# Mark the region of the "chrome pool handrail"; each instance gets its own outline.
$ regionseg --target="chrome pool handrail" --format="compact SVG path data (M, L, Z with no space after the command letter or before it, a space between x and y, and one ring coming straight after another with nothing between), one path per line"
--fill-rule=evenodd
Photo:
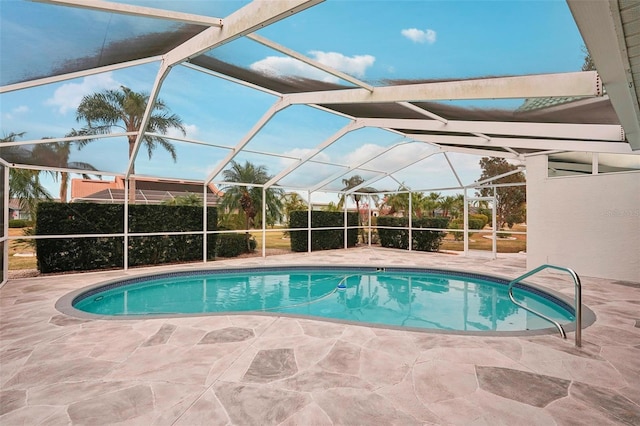
M579 277L576 272L569 268L548 264L544 264L511 281L508 286L508 293L512 302L518 306L554 324L559 331L562 338L566 339L566 333L561 324L545 315L534 310L515 300L513 293L513 285L547 268L555 269L569 273L573 279L575 287L574 305L575 323L575 347L581 347L582 312L582 307L581 284Z

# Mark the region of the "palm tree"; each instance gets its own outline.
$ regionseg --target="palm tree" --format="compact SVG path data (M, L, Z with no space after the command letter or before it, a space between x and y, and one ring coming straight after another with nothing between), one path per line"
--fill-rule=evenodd
M143 131L162 134L166 134L170 129L178 129L184 136L186 133L182 121L177 115L170 113L169 109L162 100L157 98L145 129L140 129L149 98L148 94L135 92L126 87L121 86L120 90L106 90L102 92L84 96L78 107L76 115L77 121L86 121L87 125L81 132L85 134L110 134L113 128L120 128L126 132L134 132ZM154 150L159 146L169 152L175 163L177 158L175 147L165 138L145 134L142 139L150 160ZM129 160L132 156L137 135L128 135L128 150ZM131 178L129 198L131 202L135 202L135 181ZM86 139L85 144L90 141ZM132 173L136 172L132 168Z
M283 207L285 215L288 220L292 211L299 210L303 210L307 208L307 204L303 198L299 194L295 192L285 193L282 197Z
M262 219L262 187L254 184L262 185L273 177L268 174L265 166L256 166L246 160L244 165L232 160L230 168L223 171L223 177L226 182L242 183L247 185L228 185L223 188L224 195L219 206L229 212L242 211L245 216L245 229L249 230L254 226L257 217ZM267 214L266 223L273 223L282 217L282 189L272 187L266 190L266 197L265 201ZM247 233L247 244L249 244L249 237Z
M98 170L89 163L83 162L69 161L69 157L71 153L72 141L63 141L49 144L41 144L36 146L33 150L33 156L37 159L40 164L52 167L80 169L81 170L93 171ZM53 172L56 180L60 177L60 190L59 192L60 202L66 203L67 199L69 179L69 172ZM73 130L64 137L72 137L82 135L79 131L72 129ZM81 173L83 178L88 179L89 175L85 173Z
M387 206L389 209L387 214L392 215L399 213L404 217L408 215L409 211L409 192L403 192L409 189L403 184L401 184L398 189L398 192L393 194L388 194L383 201L383 204ZM412 202L415 203L415 193L411 195L413 196Z
M454 198L454 202L451 208L451 212L453 217L456 218L460 217L463 215L464 207L464 194L457 194Z
M450 214L454 208L456 204L456 197L448 195L440 199L440 208L443 210L442 215L445 217L449 217Z
M440 204L441 198L441 194L434 192L430 192L427 197L423 201L423 208L430 213L430 216L435 217L436 210Z
M18 199L21 208L29 213L32 219L35 219L37 204L44 199L49 200L52 198L50 194L41 183L39 178L41 172L37 170L11 168L9 172L9 197ZM32 153L28 150L21 147L9 147L3 150L2 155L5 159L15 163L32 161ZM13 142L19 137L23 136L24 132L20 133L12 133L0 139L0 143Z
M369 193L375 204L377 205L379 199L378 195L376 195L378 191L375 188L369 187L358 188L358 193L352 193L351 195L356 205L356 209L359 216L360 210L360 201L363 193ZM365 181L360 175L354 175L347 179L343 179L342 182L344 186L343 191L347 191L360 185ZM345 200L345 194L343 193L338 204L338 206L340 209L344 207Z

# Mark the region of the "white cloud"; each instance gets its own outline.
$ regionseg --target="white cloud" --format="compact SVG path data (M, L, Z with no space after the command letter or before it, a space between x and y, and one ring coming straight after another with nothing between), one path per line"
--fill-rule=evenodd
M337 82L339 79L313 67L293 58L276 56L269 56L250 65L251 69L257 71L277 76L289 76L294 75L329 82ZM349 57L337 52L310 51L309 56L323 65L329 66L335 69L360 78L364 77L367 69L372 66L375 61L375 57L370 55L357 55Z
M199 130L197 125L191 124L183 124L186 134L186 136L181 133L178 129L172 128L168 129L167 134L166 132L167 137L184 138L195 139L198 134Z
M15 119L17 115L25 114L29 112L30 110L28 106L24 105L20 105L20 106L13 108L9 113L5 113L3 117L7 120L11 120Z
M282 155L291 157L303 159L307 157L311 153L316 151L315 149L299 148L295 148L293 149L282 153ZM329 156L322 152L320 152L313 157L313 160L318 161L324 161L329 162L330 160ZM287 167L295 162L295 160L288 158L281 158L281 163L283 167Z
M84 96L108 89L116 89L121 85L113 79L111 72L107 73L84 77L80 83L66 83L56 89L53 96L45 101L45 105L54 106L60 114L64 115L70 110L76 110L81 101Z
M12 110L12 113L16 114L20 114L25 113L30 111L29 107L25 105L22 105L17 107Z
M382 146L369 143L367 143L360 146L354 151L350 152L343 156L343 160L339 161L340 163L352 165L357 165L373 157L381 152L386 148Z
M410 28L408 29L404 29L400 32L403 36L416 43L426 43L431 44L435 43L436 39L436 33L434 30L428 29L424 31L414 28Z
M375 57L371 55L356 55L351 58L340 53L334 52L310 51L309 53L311 57L321 63L321 64L329 66L338 70L357 77L364 77L367 68L371 67L375 61Z

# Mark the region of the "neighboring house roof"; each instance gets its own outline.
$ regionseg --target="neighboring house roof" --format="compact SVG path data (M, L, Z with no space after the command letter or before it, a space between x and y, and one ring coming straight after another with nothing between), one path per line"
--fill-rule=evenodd
M528 98L524 102L514 113L514 119L525 121L534 119L537 120L543 120L549 123L560 123L568 121L574 123L619 124L619 120L612 105L609 96L605 94L604 96L594 98L574 97L560 97Z
M564 104L572 102L583 98L579 97L549 97L547 98L531 98L525 99L524 103L515 111L521 112L528 111L532 111L540 109Z
M120 185L122 182L118 179L114 181L96 180L86 179L71 179L71 201L84 198L105 190L118 188L123 190L124 184Z
M160 180L137 178L135 182L136 186L136 203L145 204L158 204L164 201L189 194L194 194L202 198L203 189L202 184L193 182ZM123 203L125 198L124 183L123 178L118 177L113 181L103 181L87 179L72 179L71 186L71 202L91 202L114 203ZM208 187L207 205L217 205L220 197L224 194L211 183Z
M10 210L21 210L20 201L21 200L15 199L10 199L9 202L8 206Z

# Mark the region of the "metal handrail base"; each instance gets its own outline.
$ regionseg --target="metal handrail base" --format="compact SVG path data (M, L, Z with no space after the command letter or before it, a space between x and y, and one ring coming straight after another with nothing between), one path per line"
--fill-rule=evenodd
M576 330L575 331L575 347L581 347L582 312L582 307L581 284L580 279L576 272L569 268L548 264L544 264L526 273L511 281L508 286L508 293L510 298L513 303L533 314L554 324L560 333L561 337L566 339L566 333L561 324L545 315L530 308L515 300L513 293L513 286L517 283L541 271L549 268L567 272L572 276L575 288L574 306Z

